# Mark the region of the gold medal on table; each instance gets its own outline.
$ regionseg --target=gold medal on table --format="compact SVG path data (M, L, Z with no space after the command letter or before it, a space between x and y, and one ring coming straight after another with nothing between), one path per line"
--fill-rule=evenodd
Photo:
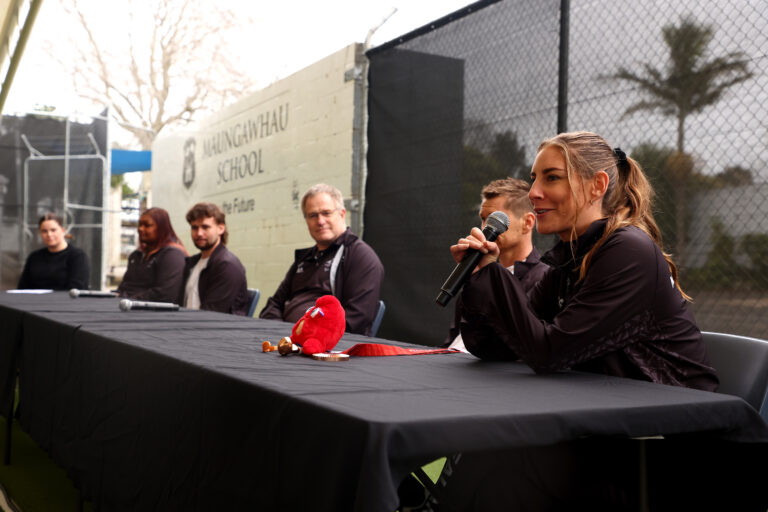
M312 355L313 359L321 361L347 361L351 358L349 355L340 353L316 353Z

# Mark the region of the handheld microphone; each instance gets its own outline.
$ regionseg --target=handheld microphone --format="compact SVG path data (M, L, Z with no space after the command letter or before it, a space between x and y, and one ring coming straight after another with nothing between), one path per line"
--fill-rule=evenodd
M121 299L118 307L123 311L136 310L172 311L178 311L181 307L175 303L161 302L137 301L127 299Z
M436 300L437 304L443 307L456 295L470 276L484 254L474 249L468 249L462 261L458 264L442 286L441 291ZM482 232L488 241L494 241L508 229L510 220L502 211L497 211L490 214L486 221L486 225Z
M113 298L117 295L108 291L97 291L81 290L73 288L68 292L71 298L85 297L104 298Z

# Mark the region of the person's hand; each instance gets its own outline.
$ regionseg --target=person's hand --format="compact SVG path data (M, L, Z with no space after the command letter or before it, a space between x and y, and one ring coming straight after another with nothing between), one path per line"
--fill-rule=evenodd
M475 270L476 271L493 262L498 261L500 252L498 245L494 242L487 241L480 228L474 227L466 238L459 239L456 245L451 246L450 250L454 258L457 263L461 262L469 248L474 249L484 254L477 266Z

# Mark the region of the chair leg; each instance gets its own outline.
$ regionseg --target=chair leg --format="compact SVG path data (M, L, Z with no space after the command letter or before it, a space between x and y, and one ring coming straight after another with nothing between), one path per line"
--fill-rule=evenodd
M454 512L454 508L448 499L447 499L443 488L433 482L423 469L420 467L412 472L421 482L427 491L438 503L441 511L450 512ZM450 459L445 464L451 464Z
M648 481L647 450L647 439L638 439L638 508L639 512L649 512Z

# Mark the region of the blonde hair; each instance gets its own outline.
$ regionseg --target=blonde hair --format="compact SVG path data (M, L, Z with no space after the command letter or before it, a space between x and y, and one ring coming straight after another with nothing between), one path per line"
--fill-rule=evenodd
M509 177L507 178L494 180L484 186L481 192L481 196L484 201L493 199L500 196L504 198L505 208L520 217L529 212L533 211L529 196L530 184L525 181Z
M576 174L584 181L591 179L601 170L609 176L608 186L602 200L602 212L608 220L603 235L585 256L581 264L580 279L584 278L595 253L614 231L623 227L634 226L645 232L659 246L668 265L676 287L686 300L692 300L682 289L679 283L677 267L669 254L664 252L661 233L654 219L651 208L654 193L651 185L638 162L627 156L618 148L614 149L599 135L589 132L572 132L560 134L541 143L538 152L548 147L557 147L565 159L567 176L575 202L576 195L571 175ZM572 228L573 239L576 238L575 222L583 206L577 207Z

